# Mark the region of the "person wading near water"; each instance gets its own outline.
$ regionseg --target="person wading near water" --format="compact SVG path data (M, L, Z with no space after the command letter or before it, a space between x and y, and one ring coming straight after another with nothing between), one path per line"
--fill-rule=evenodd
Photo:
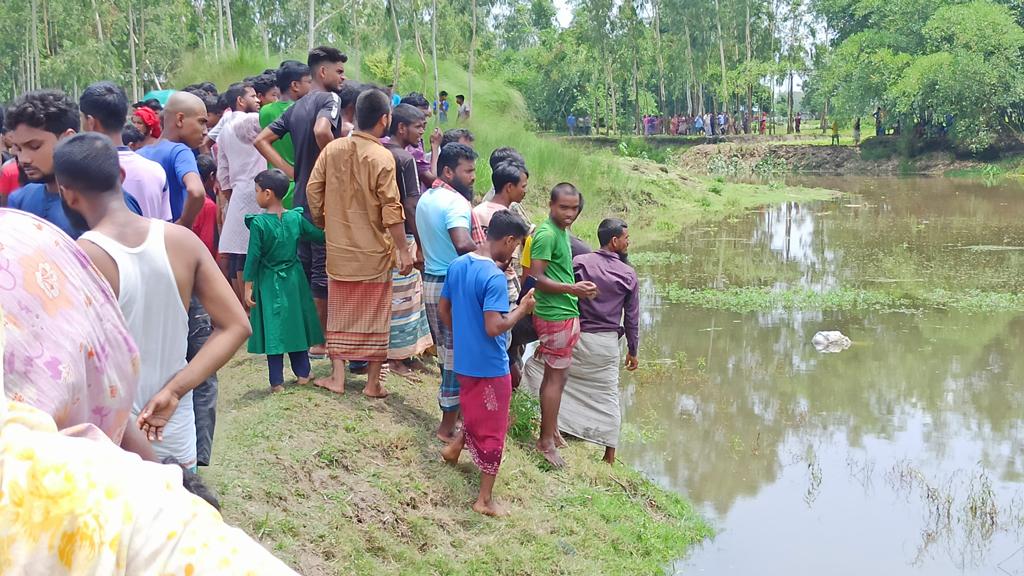
M492 498L492 490L501 461L508 427L512 387L507 352L507 334L517 322L531 312L535 304L532 291L525 295L521 305L510 314L504 275L496 264L496 260L507 261L529 231L528 223L506 209L494 214L487 232L487 240L476 251L459 257L450 266L442 292L439 308L442 322L453 330L455 350L455 369L460 386L460 401L464 422L463 430L442 451L443 460L456 465L463 448L467 447L481 474L479 494L472 510L490 516L504 516L507 510Z
M439 320L438 306L449 265L460 255L475 251L476 245L471 238L472 210L469 199L473 197L476 153L467 145L452 143L441 148L437 165L441 175L419 200L416 212L416 221L424 256L424 297L427 314L441 369L441 382L438 398L443 417L435 435L444 442L454 441L459 409L459 387L454 370L453 340L451 330Z
M599 291L596 299L579 301L581 337L574 349L558 417L558 430L606 447L604 461L610 464L614 463L621 422L619 403L619 340L625 334L627 344L626 369L632 371L638 367L639 325L639 285L636 272L628 263L629 232L625 221L613 218L602 221L597 231L601 249L573 258L573 266L577 280L593 282ZM543 375L541 370L533 369L524 376L524 386L536 394Z
M130 213L121 198L118 152L104 135L88 133L72 137L56 149L54 161L59 190L69 210L83 217L91 230L80 237L79 244L114 290L127 326L139 348L141 366L139 384L132 409L137 425L146 434L160 460L170 457L181 466L194 469L197 464L197 437L192 391L225 364L252 333L245 313L206 247L192 231L154 219L148 219ZM190 300L194 297L209 310L213 326L212 335L190 360L186 360Z
M273 167L280 169L294 181L293 206L304 208L304 215L308 220L312 216L306 196L306 186L313 168L322 149L341 134L341 100L337 93L345 79L345 65L348 57L334 47L317 47L310 51L307 58L307 65L312 76L312 86L307 94L299 100L259 134L254 145ZM307 276L322 325L326 325L328 277L325 268L326 255L324 246L299 241L299 257ZM291 134L294 151L294 164L287 162L274 147L274 142ZM312 357L322 357L325 351L322 347L315 347L309 351Z
M536 447L553 466L562 467L565 463L557 450L565 444L558 432L558 417L561 398L571 364L573 349L580 337L580 326L578 302L580 298L591 299L598 295L598 287L591 281L576 282L572 267L572 257L568 229L579 215L581 195L571 183L560 183L550 191L550 216L534 233L531 249L530 275L536 280L536 307L534 315L534 324L540 344L531 362L544 362L544 374L540 385L541 431Z
M333 376L315 381L317 385L339 394L344 393L345 361L369 360L367 382L362 394L374 398L385 398L388 394L381 381L381 369L388 355L392 298L392 269L395 262L401 275L408 275L413 268L413 259L406 242L404 209L396 181L396 167L392 154L379 143L391 123L390 100L384 92L374 89L361 93L356 103L356 130L351 137L333 141L326 146L315 163L306 191L314 225L325 229L327 242L328 316L326 329L327 349L332 362Z

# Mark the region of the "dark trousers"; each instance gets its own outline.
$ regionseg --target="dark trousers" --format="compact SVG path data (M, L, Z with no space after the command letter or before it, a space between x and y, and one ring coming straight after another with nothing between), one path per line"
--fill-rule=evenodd
M216 420L216 408L218 393L218 382L216 373L212 373L207 379L194 389L192 397L197 435L197 461L199 466L208 466L211 458L212 446ZM193 297L189 309L189 331L186 360L190 362L206 342L212 332L212 325L208 314L197 298Z
M293 373L300 378L309 378L311 369L309 357L307 351L289 352L289 359ZM276 386L284 384L284 354L267 355L269 374L269 381L271 386Z

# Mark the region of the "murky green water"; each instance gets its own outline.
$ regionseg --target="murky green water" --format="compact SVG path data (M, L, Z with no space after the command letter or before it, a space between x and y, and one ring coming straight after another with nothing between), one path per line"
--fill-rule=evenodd
M697 288L737 285L880 288L912 291L918 286L1005 291L1024 290L1024 251L1004 248L1024 245L1024 187L1011 182L990 186L968 181L935 179L844 179L815 178L811 184L857 193L830 202L770 207L715 227L691 230L666 251L685 256L671 265L641 267L648 285L642 328L645 356L663 359L624 383L624 459L646 471L659 482L688 496L715 524L720 534L675 565L679 573L820 575L825 574L1024 574L1024 314L785 312L739 314L662 304L653 294L650 283L667 279ZM816 353L810 339L818 330L842 330L855 344L838 355Z

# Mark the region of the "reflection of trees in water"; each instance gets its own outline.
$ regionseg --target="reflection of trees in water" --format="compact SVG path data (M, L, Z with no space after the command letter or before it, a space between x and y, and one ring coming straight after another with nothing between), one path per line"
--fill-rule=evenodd
M627 422L637 418L657 421L664 431L649 445L627 447L628 458L660 479L724 514L739 497L756 494L764 485L774 482L788 462L781 449L788 439L803 444L841 433L850 447L861 447L865 436L893 440L919 412L928 416L923 436L927 452L919 457L941 461L957 459L950 451L959 439L980 444L982 465L1004 480L1021 480L1024 467L1018 456L1023 438L1019 415L1024 407L1024 359L1018 354L1024 344L1024 317L974 316L936 313L921 316L776 313L743 316L731 313L666 307L646 310L651 324L644 335L646 357L673 358L684 353L689 367L684 376L672 371L628 386L624 396ZM852 349L837 355L820 355L809 343L816 329L840 329L855 340ZM707 366L702 372L695 367L703 357Z
M691 256L687 261L671 267L651 268L653 274L674 281L681 281L688 287L799 285L823 290L843 286L876 286L896 281L901 290L912 291L936 287L959 289L970 287L989 290L1024 290L1024 251L977 251L965 249L970 246L1024 245L1024 206L1020 203L1021 185L1008 183L993 187L980 187L972 182L937 179L867 179L845 178L838 181L826 179L820 185L845 189L862 195L808 204L782 203L713 227L688 229L678 241L675 251Z

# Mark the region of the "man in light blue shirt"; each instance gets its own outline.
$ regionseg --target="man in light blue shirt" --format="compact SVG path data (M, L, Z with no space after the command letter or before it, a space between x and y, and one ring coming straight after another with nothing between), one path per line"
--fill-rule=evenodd
M421 196L416 209L416 223L425 263L423 279L424 287L424 299L429 324L442 368L442 379L439 394L439 405L442 411L442 419L436 435L443 441L451 442L455 437L459 403L459 390L454 371L452 331L440 321L438 307L449 265L460 255L474 251L476 246L471 237L472 215L470 199L473 195L477 154L468 146L456 142L444 146L438 156L437 168L439 176L432 187Z

